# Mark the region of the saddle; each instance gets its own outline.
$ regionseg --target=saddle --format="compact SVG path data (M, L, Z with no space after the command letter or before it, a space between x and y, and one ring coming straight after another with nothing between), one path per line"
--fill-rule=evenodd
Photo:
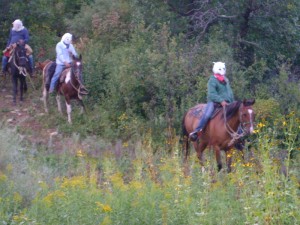
M204 112L206 105L207 104L199 104L195 106L191 111L192 116L193 116L200 119L202 116ZM222 108L221 104L217 103L214 103L214 110L210 119L213 119L222 109Z
M46 90L49 91L50 85L51 84L51 80L55 72L56 66L56 62L52 62L49 66L46 71L45 84ZM61 73L58 81L59 83L63 83L65 79L66 75L61 75L64 73ZM67 68L64 70L68 70L71 68Z
M2 51L3 55L9 58L12 54L13 51L16 46L16 44L13 44L9 46ZM27 44L25 44L26 55L28 56L32 55L33 51L31 47Z

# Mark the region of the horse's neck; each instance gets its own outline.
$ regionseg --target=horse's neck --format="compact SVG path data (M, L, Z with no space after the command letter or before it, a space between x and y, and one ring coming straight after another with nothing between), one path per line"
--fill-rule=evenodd
M78 80L77 80L74 72L72 68L70 70L70 78L72 83L76 88L80 85Z
M240 124L239 113L239 108L230 119L226 121L225 119L224 122L226 122L233 130L237 130Z

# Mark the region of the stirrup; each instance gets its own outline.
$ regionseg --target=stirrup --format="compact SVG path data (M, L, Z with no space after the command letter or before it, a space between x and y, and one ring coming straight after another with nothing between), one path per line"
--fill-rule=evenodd
M194 131L189 134L189 136L190 140L194 142L195 141L199 138L197 137L200 137L202 135L203 129L202 129L198 131Z

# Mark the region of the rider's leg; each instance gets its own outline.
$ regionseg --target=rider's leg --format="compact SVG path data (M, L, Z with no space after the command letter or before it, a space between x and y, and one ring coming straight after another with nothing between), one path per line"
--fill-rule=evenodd
M4 56L2 58L2 72L3 74L6 70L6 68L8 61L8 57Z
M189 134L189 137L192 139L197 139L197 133L203 129L207 123L211 116L214 110L214 103L212 102L208 102L206 106L203 114L198 124L198 125L194 131Z
M55 72L51 80L51 82L49 92L50 93L54 92L55 87L58 79L59 79L59 77L65 66L64 65L56 64L56 67Z

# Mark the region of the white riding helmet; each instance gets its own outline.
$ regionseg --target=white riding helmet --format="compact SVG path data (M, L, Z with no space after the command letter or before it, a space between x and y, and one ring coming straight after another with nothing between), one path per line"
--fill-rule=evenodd
M22 21L20 19L16 19L12 24L13 24L13 28L12 29L16 31L19 31L23 29L24 27Z
M61 41L68 45L69 44L71 44L72 40L72 34L68 33L65 33L62 37Z
M221 62L214 62L213 70L212 70L214 74L221 74L219 75L225 76L226 72L226 68L225 63Z

